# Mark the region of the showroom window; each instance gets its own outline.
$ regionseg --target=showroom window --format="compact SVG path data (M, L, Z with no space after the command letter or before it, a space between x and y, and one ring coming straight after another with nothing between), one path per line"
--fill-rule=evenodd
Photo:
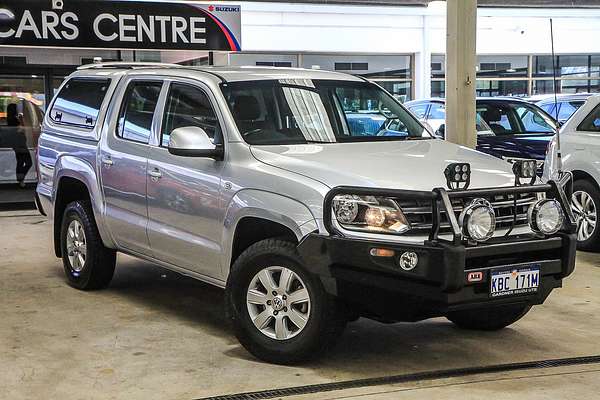
M477 59L476 71L477 77L476 92L477 96L483 97L498 96L516 96L523 97L528 95L529 91L529 56L525 55L479 55ZM445 55L432 55L431 60L431 97L445 97Z
M413 99L413 57L409 55L354 55L332 54L302 54L301 58L302 62L301 66L305 68L314 69L319 69L349 73L361 76L369 80L378 84L391 93L397 99L402 102Z
M559 55L555 56L554 63L557 80L557 92L562 93L583 93L588 92L593 93L600 92L600 55ZM534 80L532 94L547 94L553 92L552 71L552 57L548 55L533 56L532 66Z
M292 63L291 62L283 61L284 62L278 61L256 61L256 66L262 66L281 67L292 67Z
M553 93L552 57L547 55L480 55L476 66L477 76L477 84L476 88L478 96L522 96ZM556 69L557 85L557 92L566 94L583 93L600 93L600 55L557 55L554 61ZM431 55L431 97L445 97L445 55Z

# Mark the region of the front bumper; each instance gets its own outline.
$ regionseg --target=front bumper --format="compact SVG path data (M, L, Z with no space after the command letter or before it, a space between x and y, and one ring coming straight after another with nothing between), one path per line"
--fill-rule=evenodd
M470 245L463 240L457 226L453 226L454 234L452 241L438 238L439 227L434 224L430 238L422 244L408 244L348 238L327 224L330 235L310 234L297 246L307 268L320 279L327 292L341 299L362 315L386 321L413 321L446 315L450 312L465 309L518 303L532 305L543 303L553 289L562 286L562 280L573 272L575 264L576 246L575 224L562 186L570 190L570 184L565 181L560 184L554 183L544 186L538 186L537 190L555 198L560 202L567 218L564 230L551 237L541 238L532 234L526 235L494 238L477 245ZM491 272L495 270L509 270L515 266L539 266L540 280L538 291L534 293L494 298L490 297ZM412 271L405 271L399 267L399 256L408 251L418 254L419 263ZM442 191L441 195L432 199L440 204L433 207L438 214L450 207L447 196L456 196L457 192ZM373 248L394 250L394 257L383 257L370 255ZM470 272L481 272L481 281L471 282L467 279ZM479 189L469 193L483 194L486 190ZM508 189L487 189L496 192ZM326 218L330 218L330 213L325 212ZM326 199L325 206L331 208ZM521 188L507 190L526 190ZM433 221L439 221L439 216Z
M561 287L564 278L573 272L575 263L576 239L575 234L562 234L546 239L522 239L510 242L492 242L475 247L456 246L452 244L407 245L351 239L311 234L305 238L299 246L300 253L311 272L319 276L327 292L343 300L363 315L385 320L415 321L427 318L446 315L450 311L485 306L516 303L541 304L554 288ZM506 269L519 264L540 266L540 285L537 293L492 299L489 295L491 270ZM407 250L417 253L419 260L417 267L410 271L404 271L398 265L399 256ZM370 254L371 248L384 248L395 251L395 257L377 257ZM467 282L467 274L474 271L480 271L484 274L481 281L474 283Z

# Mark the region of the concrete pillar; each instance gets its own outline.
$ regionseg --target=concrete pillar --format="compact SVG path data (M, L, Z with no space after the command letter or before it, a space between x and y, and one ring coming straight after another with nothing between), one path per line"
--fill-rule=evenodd
M415 53L414 71L414 77L415 99L419 99L431 97L431 52L428 38L429 34L428 29L428 24L424 22L429 18L427 16L423 16L424 23L423 26L423 43L421 52Z
M474 148L477 142L475 113L476 59L476 34L477 0L447 0L447 26L446 49L446 124L445 129L446 139L455 143Z
M421 59L422 63L421 68L422 80L419 86L421 93L422 94L416 98L427 98L431 97L431 49L429 35L430 37L430 21L431 17L428 15L423 15L423 26Z

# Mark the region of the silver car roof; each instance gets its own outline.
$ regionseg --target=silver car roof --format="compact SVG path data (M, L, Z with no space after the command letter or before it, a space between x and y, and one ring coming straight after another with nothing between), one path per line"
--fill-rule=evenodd
M209 75L223 82L253 81L266 80L329 80L362 81L362 78L347 74L322 70L282 67L258 67L250 66L232 67L228 66L218 67L201 66L201 67L184 66L173 64L149 63L130 63L112 62L86 65L78 68L78 71L73 75L82 76L105 76L130 73L130 71L149 73L160 75L183 76L191 78L196 73L203 77Z

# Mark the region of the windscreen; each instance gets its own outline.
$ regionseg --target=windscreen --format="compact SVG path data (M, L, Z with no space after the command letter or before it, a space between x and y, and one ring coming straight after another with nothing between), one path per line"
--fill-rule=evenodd
M276 81L272 80L239 82L223 84L222 89L241 135L247 143L255 145L264 145L394 140L427 139L432 138L422 125L391 96L384 90L373 84L366 82L294 79Z

